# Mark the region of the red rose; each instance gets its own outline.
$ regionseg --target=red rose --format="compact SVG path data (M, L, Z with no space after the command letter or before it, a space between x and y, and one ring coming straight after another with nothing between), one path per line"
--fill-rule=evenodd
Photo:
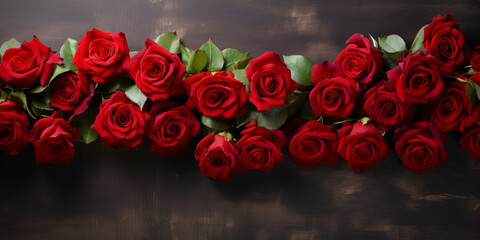
M30 132L30 137L29 141L34 144L34 151L37 162L42 163L51 163L61 165L65 165L70 162L74 154L74 144L80 136L77 128L73 127L65 120L57 116L57 112L54 112L50 118L45 118L37 121Z
M442 131L454 130L463 131L463 128L474 124L480 120L480 106L471 107L465 93L465 83L458 81L452 81L447 87L445 93L433 99L427 104L424 107L424 117L426 120L430 120Z
M479 84L480 86L480 72L479 72L475 74L469 79L471 80L477 84Z
M351 122L346 123L342 128L337 131L339 137L338 152L348 163L352 171L361 172L365 171L371 167L376 165L389 154L389 148L382 135L381 131L372 123L363 124L363 123L359 121L352 124Z
M289 157L301 167L305 169L312 167L314 164L318 163L323 164L328 166L332 166L336 164L338 159L337 148L339 140L337 136L336 131L333 127L323 124L315 120L310 120L310 121L303 123L296 131L289 144Z
M480 46L476 46L472 54L472 59L471 57L470 63L472 67L473 70L477 72L480 72Z
M406 102L400 100L394 88L385 81L380 81L365 92L363 96L364 102L363 100L362 110L364 114L374 121L377 126L384 132L395 126L407 126L413 115L410 105Z
M85 37L80 40L78 44L79 45L74 57L73 56L72 62L77 67L79 71L84 71L95 83L106 83L114 77L121 74L123 71L123 66L129 61L129 50L124 33L103 32L97 29L93 29L87 32Z
M347 77L355 80L362 84L369 84L374 78L377 72L382 69L382 58L380 53L376 47L370 45L368 38L365 38L362 34L356 33L351 36L346 42L346 47L338 56L333 63L342 65L343 71Z
M451 14L447 14L445 17L437 16L433 20L424 30L424 43L425 51L441 61L441 65L449 72L454 71L455 69L468 61L470 57L470 53L468 44L466 41L467 37L459 31L459 23L454 20Z
M20 88L26 88L31 87L39 83L43 86L47 85L53 72L54 64L62 64L62 58L54 53L34 36L32 41L28 42L23 42L19 48L13 48L7 49L1 59L0 68L0 78L10 84Z
M405 167L420 173L424 173L431 168L438 165L445 164L447 153L443 143L446 141L446 134L442 134L431 123L425 122L418 122L413 124L408 130L398 133L394 136L396 153Z
M465 130L462 135L460 139L459 144L473 156L476 160L480 161L480 126L478 123L466 129Z
M0 103L0 150L6 154L15 155L23 148L28 141L28 130L27 128L29 123L28 119L26 115L20 108L16 103L10 100L5 101Z
M238 152L233 142L227 141L223 135L217 135L209 134L199 142L196 149L194 153L196 159L203 174L214 179L222 181L228 181L231 170L237 165L238 161Z
M118 148L124 145L132 148L138 146L142 141L150 116L146 113L141 111L137 104L133 102L121 91L118 91L112 95L111 98L102 103L99 108L100 110L92 127L103 139L109 146Z
M234 78L230 70L227 76L223 70L214 74L207 72L198 73L184 80L183 83L189 95L187 105L191 106L194 105L201 112L205 115L214 118L227 119L237 117L241 115L246 111L246 107L248 102L245 87L240 81Z
M337 118L343 118L351 114L354 109L357 98L359 96L360 90L358 83L353 80L348 78L335 77L333 78L328 78L321 81L317 81L317 83L310 93L309 97L310 103L315 114L318 116Z
M152 151L159 155L173 155L182 153L188 146L188 141L199 132L200 124L191 110L184 105L178 106L177 103L168 100L164 102L155 102L149 112L151 119L146 136L151 140L150 144Z
M426 103L430 99L439 95L444 86L443 81L443 77L438 66L437 67L435 58L420 51L418 51L413 54L408 52L398 60L399 65L395 68L387 72L388 78L391 79L391 84L395 87L399 97L403 101L407 100L410 103Z
M86 111L89 106L95 90L94 84L80 71L78 76L70 72L66 72L58 76L50 83L51 93L51 106L56 107L64 111L68 111L72 112L70 119L77 115L82 113Z
M325 61L321 64L315 64L312 69L312 80L315 85L316 85L326 79L337 77L344 77L344 74L341 66L337 64L333 64L327 61Z
M283 162L283 154L280 152L283 146L286 142L286 136L279 130L271 130L256 126L247 126L247 128L241 132L242 137L236 144L240 157L239 162L233 171L236 173L240 173L250 169L257 169L265 172L270 171L275 163Z
M186 72L184 64L180 60L177 54L171 53L150 39L146 39L145 44L146 48L135 54L125 66L125 69L135 81L140 90L150 99L153 101L159 101L164 100L173 95L177 95L183 93L184 89L182 84L182 80Z
M298 85L295 81L291 79L291 71L280 58L280 56L273 52L266 52L259 57L249 62L249 65L246 70L247 78L250 82L250 91L248 94L249 101L254 104L259 111L266 112L273 106L284 106L287 99L291 95Z

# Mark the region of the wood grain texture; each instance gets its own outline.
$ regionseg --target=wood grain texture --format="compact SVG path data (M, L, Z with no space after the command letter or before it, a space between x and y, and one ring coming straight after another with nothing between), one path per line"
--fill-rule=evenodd
M480 239L480 165L457 144L459 133L450 133L447 164L434 168L425 174L417 174L400 166L398 159L393 155L363 174L353 173L343 159L334 167L316 166L308 170L302 170L287 158L268 173L253 171L233 176L228 183L215 182L202 175L195 163L192 150L176 157L159 157L151 152L147 143L135 149L112 149L100 140L90 145L77 144L75 158L65 167L35 164L32 145L27 146L17 157L0 154L0 239L323 239ZM410 44L418 29L438 14L452 13L461 24L461 31L471 34L471 45L480 45L480 1L307 1L239 0L232 2L215 1L135 0L81 1L2 1L0 11L0 42L13 38L29 41L35 33L42 42L57 51L67 37L79 39L93 27L106 31L125 31L131 50L141 50L146 37L153 38L160 33L176 30L189 48L197 48L210 38L221 48L233 47L250 52L254 58L268 50L284 54L303 54L316 63L326 60L333 61L348 37L356 32L377 36L398 33Z

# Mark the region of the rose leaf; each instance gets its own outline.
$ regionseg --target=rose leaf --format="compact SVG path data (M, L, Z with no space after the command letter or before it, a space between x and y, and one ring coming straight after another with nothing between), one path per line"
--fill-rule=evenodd
M226 121L213 119L210 117L203 115L202 114L201 119L202 124L216 131L223 131L232 127L232 124L231 124Z
M248 61L248 57L249 53L248 52L244 52L237 49L229 48L222 50L222 54L225 60L225 64L224 69L227 70L232 70L232 72L235 68L234 63L239 61L247 59Z
M403 52L407 51L407 47L405 42L399 35L393 34L388 36L379 38L378 41L379 46L384 52L391 53Z
M426 26L428 26L428 24L424 26L419 30L414 40L410 49L410 52L414 53L414 52L418 51L422 51L425 52L424 43L424 30Z
M0 46L0 57L2 57L7 49L14 48L20 48L21 44L22 43L18 42L15 38L11 38L11 39L7 41Z
M189 58L188 63L186 66L186 69L187 73L194 74L201 72L207 63L208 60L206 52L203 50L196 50L191 53L191 54Z
M312 73L313 63L306 57L299 55L284 56L286 55L283 56L286 65L291 71L291 78L302 86L309 86L313 85L313 82L311 77Z
M285 123L288 118L288 110L283 107L275 106L270 108L268 112L262 113L264 112L260 112L259 115L257 122L257 125L265 128L273 130L278 129Z
M238 80L243 83L244 87L245 85L246 93L250 92L249 91L250 80L249 82L246 75L246 70L244 69L240 69L238 70L232 70L233 75L234 73L234 78Z
M172 53L179 53L181 42L180 44L180 39L176 33L177 32L168 32L163 34L162 34L155 39L155 42L164 48L168 51Z
M143 107L145 103L147 100L147 98L141 91L138 87L137 85L132 85L125 90L125 93L130 100L134 102L138 105L140 109L143 109Z
M78 127L79 132L81 136L79 140L87 144L88 144L95 141L99 137L98 133L94 131L91 127L95 121L96 117L99 112L99 108L90 108L85 111L85 112L74 117L71 123L72 125L73 126Z
M225 61L221 51L220 50L212 41L210 38L209 40L198 49L203 50L204 50L207 56L208 61L207 62L207 69L211 72L216 72L222 70Z
M59 53L60 55L63 59L63 63L68 69L72 70L76 70L77 68L72 62L72 60L78 47L78 41L74 39L68 38L65 42L61 47Z

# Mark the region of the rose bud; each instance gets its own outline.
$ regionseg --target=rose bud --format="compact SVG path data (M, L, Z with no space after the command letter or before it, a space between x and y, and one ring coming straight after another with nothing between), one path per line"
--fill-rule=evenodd
M12 85L21 88L29 88L39 83L43 86L47 86L54 69L54 64L62 64L62 58L54 53L34 36L32 41L28 42L23 42L19 48L11 48L6 50L1 59L0 68L0 78Z
M133 148L141 144L143 138L150 118L147 113L141 111L137 104L132 101L121 91L117 91L107 100L100 105L100 110L92 127L107 144L108 145L115 148L119 148L124 145Z
M214 74L207 72L198 73L184 80L183 83L189 95L189 98L186 104L190 107L195 107L203 114L210 117L223 120L240 116L246 111L246 107L248 102L245 87L240 81L234 78L233 74L230 70L228 75L223 71Z
M139 88L147 97L153 101L159 101L164 100L173 95L177 95L184 92L184 88L182 84L182 80L186 72L184 64L180 60L177 54L171 53L150 39L145 40L145 48L133 56L125 66L125 69L134 80Z
M477 124L465 129L460 139L459 144L466 150L478 161L480 161L480 126L478 122Z
M16 103L10 100L5 101L0 103L0 150L6 154L15 155L23 148L28 141L28 129L27 129L29 122L27 116L20 108Z
M30 138L29 140L34 146L35 157L38 163L51 163L61 165L66 165L73 158L74 152L74 144L80 136L77 128L73 127L65 120L58 117L58 112L54 112L51 117L38 120L35 124L30 132Z
M474 71L479 72L480 72L480 46L476 46L472 54L472 57L470 61L471 66Z
M129 61L129 50L124 33L103 32L97 29L93 29L86 33L85 37L80 40L78 44L79 45L71 62L78 68L79 72L82 71L96 83L106 83L114 77L122 74L124 65Z
M413 124L408 130L399 132L394 136L395 148L396 152L404 167L420 173L424 173L431 168L438 165L445 164L447 153L444 146L446 139L446 134L442 134L433 124L426 122L418 122Z
M289 144L289 157L301 167L305 169L310 168L317 163L323 164L328 166L332 166L336 164L338 159L337 148L339 140L337 136L336 131L333 127L326 125L315 120L311 120L304 123L296 130L295 134Z

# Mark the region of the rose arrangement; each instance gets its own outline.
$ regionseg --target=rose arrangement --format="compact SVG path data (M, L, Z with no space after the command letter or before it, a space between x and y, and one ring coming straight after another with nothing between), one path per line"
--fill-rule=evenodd
M351 169L358 172L366 171L385 159L391 151L396 152L402 166L420 173L447 162L446 137L449 130L462 132L458 143L476 159L480 160L480 76L480 46L470 49L465 35L451 15L434 17L431 23L421 28L409 49L401 37L397 35L375 38L356 33L347 40L345 47L334 61L315 64L302 55L281 56L273 52L267 52L249 61L249 53L231 48L221 50L210 40L196 50L185 47L175 33L164 33L154 40L146 39L145 48L139 51L130 51L124 34L91 30L79 41L68 38L57 54L34 37L32 41L20 43L13 38L0 46L0 149L3 153L15 155L29 142L33 144L37 162L65 165L73 158L75 142L91 143L100 137L111 147L137 147L147 137L153 152L159 155L181 154L188 148L190 140L201 132L206 134L196 147L194 156L202 173L216 180L227 181L231 173L237 174L250 170L269 171L284 159L284 146L288 156L302 168L311 168L314 164L335 165L340 157L346 160Z

